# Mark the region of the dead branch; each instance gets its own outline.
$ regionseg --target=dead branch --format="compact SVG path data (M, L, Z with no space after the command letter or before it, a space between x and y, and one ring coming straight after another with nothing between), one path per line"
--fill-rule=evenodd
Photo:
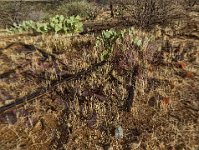
M139 67L137 66L135 66L130 76L130 81L129 86L127 86L128 95L124 104L124 110L130 112L133 104L134 98L136 87L136 78L139 72L138 68L139 70Z
M97 68L106 64L106 61L103 61L92 65L86 69L83 70L78 72L77 73L72 75L66 74L59 76L59 80L55 80L51 81L50 85L46 87L41 87L36 89L35 92L32 92L25 96L21 98L19 98L9 104L5 105L1 107L0 108L0 114L8 110L18 106L26 102L29 102L34 100L44 95L45 95L51 91L56 87L61 84L67 81L75 80L80 78L84 75L88 75L97 69Z
M56 60L61 64L66 67L67 67L63 62L54 55L52 54L50 54L46 52L40 48L37 47L33 45L27 44L20 42L13 42L9 44L6 47L2 48L0 48L0 53L3 50L7 49L11 47L16 44L23 46L25 47L23 48L26 48L32 51L36 51L37 50L41 53L44 58L44 61L50 57L51 57L53 61L57 61ZM25 64L21 66L22 65L20 65L13 69L8 70L8 71L1 74L0 75L0 79L8 77L9 75L16 72L16 70L23 68L27 65L31 63L29 62Z

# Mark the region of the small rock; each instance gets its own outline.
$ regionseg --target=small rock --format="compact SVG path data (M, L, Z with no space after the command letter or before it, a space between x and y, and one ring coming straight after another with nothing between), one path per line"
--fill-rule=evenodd
M98 145L95 145L96 149L99 150L104 150L104 148Z
M43 126L41 121L40 120L35 124L34 129L34 131L38 131L42 130ZM33 126L33 125L32 124L32 126Z
M135 150L139 148L141 143L142 142L135 142L137 143L132 143L130 147L131 147L132 150Z
M113 147L111 146L109 146L107 150L113 150Z
M123 138L123 128L120 126L118 126L115 130L115 138L119 139Z

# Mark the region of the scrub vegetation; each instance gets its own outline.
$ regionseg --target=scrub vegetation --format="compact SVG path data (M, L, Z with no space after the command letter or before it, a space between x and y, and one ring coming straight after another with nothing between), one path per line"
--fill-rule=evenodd
M165 150L199 150L199 145L199 56L199 6L196 0L179 0L175 1L167 0L112 0L108 1L100 0L59 0L46 2L0 2L0 109L0 150L24 149L33 150L76 150Z

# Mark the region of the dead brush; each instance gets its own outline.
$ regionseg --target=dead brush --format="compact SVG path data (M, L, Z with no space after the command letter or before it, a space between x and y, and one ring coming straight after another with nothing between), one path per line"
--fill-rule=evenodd
M193 7L198 4L197 1L198 0L185 0L183 1L186 8L187 7Z
M133 2L132 9L128 10L131 11L131 15L134 19L135 24L139 27L143 29L147 29L148 30L152 28L156 25L162 25L164 26L171 23L173 19L179 18L182 14L182 11L180 11L179 6L175 6L178 4L175 4L169 0L147 0L149 1L143 0L134 0Z

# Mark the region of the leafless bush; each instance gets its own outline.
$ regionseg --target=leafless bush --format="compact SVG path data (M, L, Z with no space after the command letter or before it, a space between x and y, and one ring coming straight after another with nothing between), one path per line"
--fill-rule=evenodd
M2 27L11 26L14 22L17 23L18 23L24 20L34 20L36 21L46 16L46 13L49 12L50 6L50 4L41 3L37 2L26 2L18 1L16 2L0 2L0 26ZM51 5L53 5L52 3Z
M143 29L150 29L156 25L166 25L170 23L174 20L180 18L185 15L182 4L183 3L178 0L174 1L170 0L110 0L111 3L112 1L113 6L113 10L114 14L123 17L127 16L133 19L133 23L139 27ZM195 1L193 0L181 0L184 1Z
M13 3L5 2L1 2L0 7L0 22L2 26L10 25L14 22L19 22L24 14L23 12L23 14L21 13L22 3L18 2Z
M192 7L197 4L197 0L184 0L185 5L189 6L187 7Z
M178 7L170 0L134 0L131 9L131 13L136 25L137 25L142 28L147 29L149 29L158 24L161 25L165 25L171 22L173 18L180 15L177 12Z

